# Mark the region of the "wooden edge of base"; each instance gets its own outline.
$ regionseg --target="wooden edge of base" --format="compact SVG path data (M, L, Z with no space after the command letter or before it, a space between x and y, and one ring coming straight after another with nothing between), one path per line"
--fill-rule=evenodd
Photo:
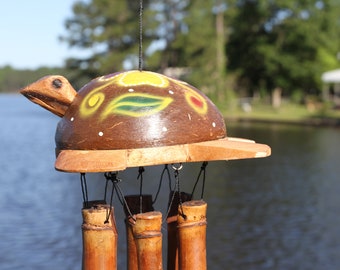
M57 150L57 159L55 164L55 168L60 171L69 172L98 172L119 171L131 167L158 165L185 162L196 162L220 160L232 160L252 158L260 158L270 156L271 152L271 148L264 144L259 144L249 140L236 138L226 138L222 139L197 143L180 145L133 149L111 150Z

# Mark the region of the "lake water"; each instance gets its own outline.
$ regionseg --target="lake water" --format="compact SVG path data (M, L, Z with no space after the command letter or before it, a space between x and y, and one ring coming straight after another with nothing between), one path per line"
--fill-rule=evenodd
M204 199L208 204L207 255L209 269L314 269L331 270L340 269L340 146L339 141L340 129L261 124L227 124L228 135L253 139L271 146L273 151L271 158L248 160L210 162L207 168L207 176ZM78 174L62 173L54 170L54 133L59 118L17 95L0 95L0 206L0 269L81 269L82 244L81 233L81 219L82 196ZM124 217L120 203L115 199L114 204L119 236L118 269L126 269ZM201 164L186 164L180 172L181 189L190 193ZM155 193L163 166L147 167L144 176L144 193ZM121 187L125 194L138 194L137 169L130 169L119 174L122 180ZM102 199L105 181L101 174L87 174L90 199ZM168 195L168 187L164 184L155 208L164 212Z

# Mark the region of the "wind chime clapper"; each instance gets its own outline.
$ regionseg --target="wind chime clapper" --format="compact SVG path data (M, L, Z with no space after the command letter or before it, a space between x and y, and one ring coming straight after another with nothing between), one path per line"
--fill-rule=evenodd
M56 156L55 169L65 172L77 172L83 174L93 172L117 172L132 167L142 167L166 164L184 164L188 162L205 162L217 160L230 160L266 157L271 153L271 147L246 139L228 137L223 117L212 101L196 88L182 81L149 71L133 70L132 71L120 72L99 77L91 81L76 92L66 78L59 76L47 76L21 90L22 95L62 118L57 125L55 137L56 147ZM181 222L186 221L185 216L199 206L191 201L191 196L187 196L179 190L172 190L178 198L178 204L167 217L169 232L174 234L176 241L169 244L171 263L168 256L168 269L198 269L181 262L181 254L187 254L182 248L195 249L197 243L190 243L195 237L181 237L183 230L187 236L187 228ZM144 234L135 225L155 222L155 231L158 231L159 212L155 211L152 206L137 212L126 212L128 241L137 256L145 256L139 236ZM143 200L149 200L141 193L133 199L122 196L126 203L137 199L137 209L143 204ZM134 267L129 258L129 270L138 269L145 269L141 264L143 259L137 260ZM159 269L160 258L149 264L147 269ZM203 267L199 269L206 269L206 259L201 259ZM179 169L175 166L174 170L178 179ZM201 258L205 258L205 250L203 250ZM185 246L180 240L185 239ZM200 239L205 242L205 236ZM96 211L94 206L91 211ZM146 216L150 213L150 219Z

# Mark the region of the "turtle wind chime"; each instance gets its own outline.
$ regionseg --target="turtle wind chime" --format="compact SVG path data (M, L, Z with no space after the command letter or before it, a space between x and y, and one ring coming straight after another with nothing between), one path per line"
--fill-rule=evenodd
M139 70L125 71L102 76L91 81L76 92L66 78L59 76L47 76L21 90L21 93L33 102L61 117L55 134L56 150L56 159L55 168L60 171L80 173L84 198L83 217L83 269L117 269L117 233L112 205L105 202L88 202L85 173L103 172L107 182L111 181L124 204L126 219L128 270L162 269L162 213L153 209L151 196L143 194L124 196L118 186L117 172L133 167L139 167L140 177L145 166L165 164L165 172L169 173L168 164L173 168L176 181L175 188L171 189L166 217L168 238L168 253L167 266L168 270L195 270L206 269L206 203L202 200L192 200L192 195L180 191L178 175L184 162L203 162L201 170L204 171L208 161L266 157L270 155L270 147L250 140L227 137L224 119L214 104L201 92L185 82L156 73L142 70L141 65Z

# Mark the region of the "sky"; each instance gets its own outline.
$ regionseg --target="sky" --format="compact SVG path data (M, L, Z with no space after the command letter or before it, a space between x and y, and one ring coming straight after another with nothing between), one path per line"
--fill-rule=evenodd
M44 0L11 0L9 1L1 1L0 30L0 67L10 65L15 68L22 69L28 68L33 69L41 66L58 67L62 66L66 58L73 56L81 55L80 49L70 49L67 44L58 40L59 35L67 34L64 25L66 18L72 17L72 6L77 0L62 0L58 1Z

